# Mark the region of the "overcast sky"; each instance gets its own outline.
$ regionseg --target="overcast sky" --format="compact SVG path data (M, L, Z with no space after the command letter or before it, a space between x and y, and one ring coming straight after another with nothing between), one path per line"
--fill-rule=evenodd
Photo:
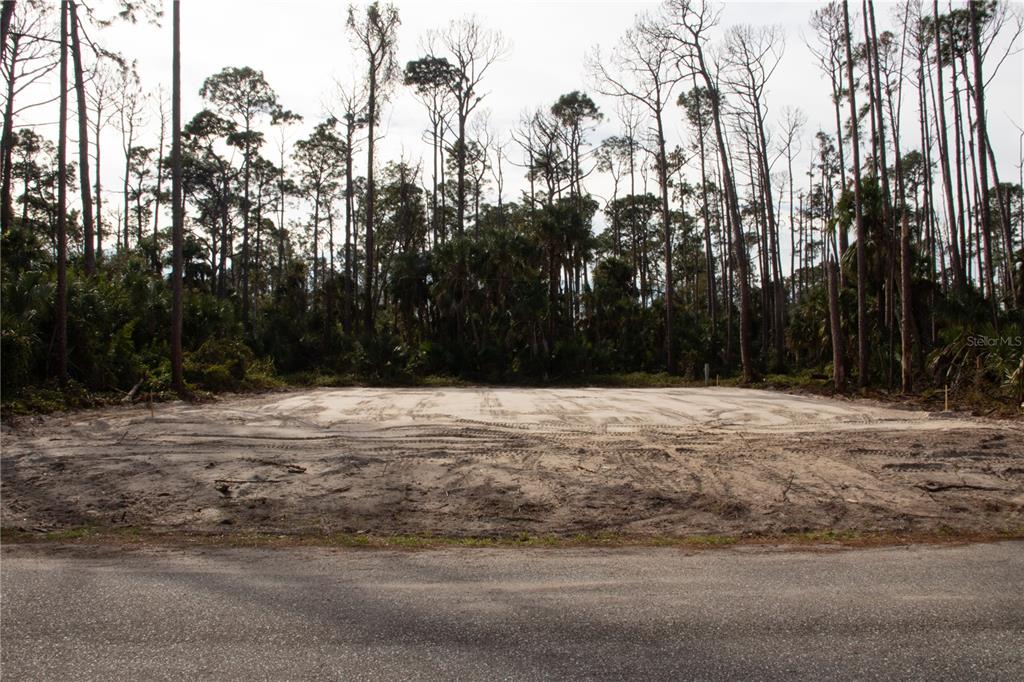
M186 121L204 106L198 92L204 79L226 66L249 66L263 71L285 107L303 115L304 122L290 131L292 140L305 135L330 107L335 81L359 79L365 67L353 52L344 26L346 3L320 0L186 0L182 1L183 117ZM474 2L397 2L402 22L399 35L399 57L402 64L421 55L420 39L430 29L440 27L450 19L472 14L488 27L499 29L511 43L511 53L488 74L483 85L492 126L505 140L524 110L550 104L561 94L577 89L593 91L584 67L584 56L596 43L608 50L639 12L656 8L654 3L600 2L520 2L479 0ZM780 24L786 32L785 56L769 87L770 120L775 123L784 106L800 107L808 117L798 175L805 183L806 157L814 132L820 128L835 133L830 91L803 39L810 34L809 17L819 2L727 2L722 15L722 28L738 23ZM989 128L1004 179L1016 178L1019 167L1019 127L1024 119L1024 71L1020 54L1008 60L988 90ZM96 39L136 60L144 88L153 90L162 82L167 89L170 79L170 1L161 26L117 26L99 32ZM382 116L386 134L379 159L392 160L402 155L414 162L430 156L422 137L427 123L425 110L407 89L400 88ZM590 137L595 142L618 132L613 100L593 95L607 118ZM904 146L917 143L915 93L911 90L906 96ZM103 174L108 187L116 187L121 175L115 153L106 153L107 164ZM894 3L875 3L880 29L893 26ZM522 188L520 173L510 168L506 200ZM602 196L608 191L606 181L590 180L587 188ZM139 143L156 147L156 129L151 125ZM686 130L677 124L670 133L670 145L679 144ZM109 130L106 149L117 150L120 141L115 130ZM275 159L275 134L270 135L265 153ZM514 145L508 149L516 162L519 154Z

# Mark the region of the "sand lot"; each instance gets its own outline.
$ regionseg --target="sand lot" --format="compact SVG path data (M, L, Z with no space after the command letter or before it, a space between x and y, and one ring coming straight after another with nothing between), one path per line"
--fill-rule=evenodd
M790 532L816 529L930 531L945 527L972 532L1024 529L1024 423L946 416L887 408L869 401L843 401L740 389L388 389L346 388L309 390L227 398L212 404L171 403L96 410L25 420L3 430L0 506L3 527L52 529L79 525L132 526L159 529L214 529L487 535L523 532L569 534L607 531L629 535Z

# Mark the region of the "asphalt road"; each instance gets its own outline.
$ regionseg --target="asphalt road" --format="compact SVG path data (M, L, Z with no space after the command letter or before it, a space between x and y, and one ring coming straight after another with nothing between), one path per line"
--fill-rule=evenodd
M117 550L27 546L5 546L0 578L2 679L549 679L553 678L716 679L1024 679L1024 542L985 545L807 552L730 550L689 553L677 549L443 550L413 552L308 550Z

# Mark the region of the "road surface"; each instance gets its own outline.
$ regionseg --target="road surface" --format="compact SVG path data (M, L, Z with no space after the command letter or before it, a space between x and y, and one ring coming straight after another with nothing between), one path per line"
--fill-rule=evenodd
M806 552L723 550L688 553L677 549L453 550L410 552L334 550L118 549L25 545L5 546L2 567L2 673L4 680L273 679L405 680L416 679L812 679L1021 679L1024 675L1024 542L1002 544Z

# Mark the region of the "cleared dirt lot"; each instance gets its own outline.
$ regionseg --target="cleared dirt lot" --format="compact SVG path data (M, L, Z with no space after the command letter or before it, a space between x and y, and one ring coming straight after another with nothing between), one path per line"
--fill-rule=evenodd
M703 533L772 533L822 529L931 531L946 527L968 531L998 531L1024 528L1024 424L889 409L880 405L737 389L374 389L352 388L279 393L226 399L213 404L174 403L92 411L30 420L3 429L2 526L47 529L83 525L125 525L164 529L239 529L468 535L614 532L629 535L683 535Z

